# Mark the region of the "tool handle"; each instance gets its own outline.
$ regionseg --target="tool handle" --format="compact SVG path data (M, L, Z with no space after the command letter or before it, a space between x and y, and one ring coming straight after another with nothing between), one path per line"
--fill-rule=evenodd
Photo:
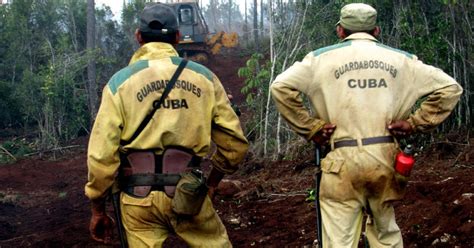
M128 246L128 244L126 238L125 233L123 229L123 224L121 219L120 206L120 190L119 192L113 193L112 194L112 202L114 210L114 213L117 225L118 230L118 234L120 238L120 243L121 243L120 247L123 248L127 248Z
M315 163L316 167L320 167L321 165L321 146L317 144L315 144L315 151L314 149L315 155Z
M322 159L321 155L322 151L321 150L321 146L317 144L315 144L315 151L314 149L315 157L315 164L317 169L316 174L316 183L315 204L317 217L316 221L317 229L317 235L319 247L323 247L322 244L322 224L319 194L320 192L320 186L322 173L321 168L321 159Z

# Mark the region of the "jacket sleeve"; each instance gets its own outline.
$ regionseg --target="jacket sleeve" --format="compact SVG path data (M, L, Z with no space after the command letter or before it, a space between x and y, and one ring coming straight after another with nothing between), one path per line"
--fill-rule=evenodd
M122 122L122 116L117 103L118 99L113 96L108 86L104 88L101 104L90 136L87 159L88 169L88 181L85 186L85 193L88 198L92 200L104 197L107 191L113 183L116 172L120 164L120 160L118 151L120 142Z
M281 115L296 132L307 140L309 140L325 125L324 121L311 116L309 110L303 105L302 94L307 92L307 87L311 83L313 78L311 66L313 55L309 53L302 62L297 62L277 77L271 86L271 93L276 106Z
M238 165L244 158L248 149L248 142L244 135L238 118L231 106L225 91L220 81L214 75L215 99L216 103L214 107L214 113L211 133L211 137L217 148L211 159L211 162L214 168L223 173L228 174L232 174L238 169Z
M414 72L417 85L417 90L421 96L426 96L417 110L409 116L408 121L416 131L425 132L432 130L448 117L458 102L463 91L462 87L450 76L439 69L422 63L423 62L417 60Z

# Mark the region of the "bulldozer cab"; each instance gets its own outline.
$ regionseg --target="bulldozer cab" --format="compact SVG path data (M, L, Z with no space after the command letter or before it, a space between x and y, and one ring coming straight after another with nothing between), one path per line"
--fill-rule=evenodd
M215 33L210 33L208 26L199 7L197 2L190 0L183 0L176 3L164 3L173 9L177 15L179 28L181 35L177 50L180 55L194 61L206 64L209 60L210 54L214 55L219 53L222 47L230 48L238 45L238 37L237 33L226 33L222 31Z

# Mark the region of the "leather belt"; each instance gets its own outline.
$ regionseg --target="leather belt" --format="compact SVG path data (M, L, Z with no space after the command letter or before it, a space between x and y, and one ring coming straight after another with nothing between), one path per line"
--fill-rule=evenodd
M393 136L379 136L377 137L363 138L362 140L362 144L363 146L368 145L384 143L391 143L395 142ZM351 147L358 146L358 142L355 138L350 140L342 140L334 142L334 149L335 149L343 147Z

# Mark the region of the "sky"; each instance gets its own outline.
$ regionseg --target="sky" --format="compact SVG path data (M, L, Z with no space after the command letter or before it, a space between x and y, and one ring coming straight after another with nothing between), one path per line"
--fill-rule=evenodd
M104 4L110 7L112 12L113 12L115 21L116 20L119 20L123 3L123 0L95 0L95 3L96 7L99 7L103 5ZM207 6L209 2L208 0L202 0L202 4L203 6ZM243 1L236 1L239 3L241 10L242 12L243 10Z
M114 19L116 20L120 19L120 13L122 8L123 2L124 1L116 0L95 0L95 3L96 7L99 7L103 5L103 4L109 6L114 15Z
M120 15L123 3L123 0L95 0L95 3L96 7L99 7L103 5L104 4L110 7L114 15L114 19L116 20L120 19ZM209 2L205 0L201 2L204 4L202 5L206 6L208 3Z

